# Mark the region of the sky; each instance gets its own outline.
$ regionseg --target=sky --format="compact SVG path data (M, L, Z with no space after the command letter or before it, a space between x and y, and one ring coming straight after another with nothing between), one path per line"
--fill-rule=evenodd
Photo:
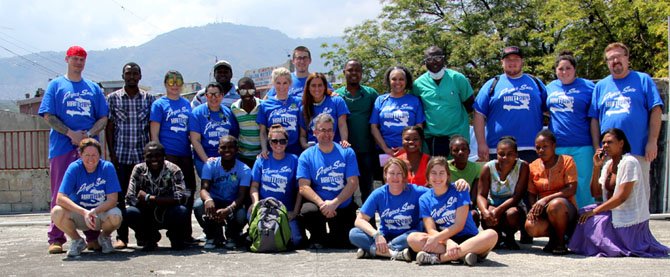
M0 0L0 58L43 51L65 51L70 45L81 45L87 50L99 50L140 45L154 38L158 35L182 27L202 26L211 23L227 22L236 24L266 27L280 31L292 38L307 38L343 35L345 28L357 25L368 19L373 19L379 15L382 5L379 0L185 0L178 1L168 0Z

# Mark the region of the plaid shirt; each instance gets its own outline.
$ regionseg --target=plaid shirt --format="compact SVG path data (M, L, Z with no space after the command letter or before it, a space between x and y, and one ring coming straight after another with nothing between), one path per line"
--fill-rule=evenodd
M134 98L130 98L123 88L108 95L107 100L109 108L109 124L114 124L115 129L113 137L107 139L115 141L115 149L113 149L119 163L131 165L137 164L143 162L143 148L149 141L149 118L151 106L156 98L145 91L141 90Z
M145 162L135 166L132 172L126 197L126 204L132 206L137 206L138 202L137 193L141 190L149 194L156 196L173 196L181 205L185 205L191 193L186 189L182 171L177 165L166 160L160 174L155 178L151 174Z

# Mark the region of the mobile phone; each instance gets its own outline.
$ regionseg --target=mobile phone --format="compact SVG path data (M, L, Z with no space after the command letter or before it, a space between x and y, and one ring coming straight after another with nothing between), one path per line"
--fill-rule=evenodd
M599 154L599 158L602 159L605 157L606 153L605 151L601 151Z

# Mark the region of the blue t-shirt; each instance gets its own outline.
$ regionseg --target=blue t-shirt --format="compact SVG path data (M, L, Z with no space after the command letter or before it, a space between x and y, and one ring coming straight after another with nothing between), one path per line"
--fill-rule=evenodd
M649 119L649 112L656 106L664 106L653 80L648 74L631 70L627 76L621 79L615 79L610 75L598 82L595 86L589 112L589 117L598 119L600 123L600 133L610 128L618 128L624 131L631 146L631 153L640 156L645 156L645 149L648 137Z
M79 159L69 165L65 173L58 192L67 195L70 200L82 207L90 210L99 206L107 200L106 194L116 193L121 191L120 185L114 167L112 163L101 159L93 173L88 173L81 159Z
M334 147L330 153L325 153L321 151L318 145L308 148L300 155L299 160L297 174L297 179L306 179L311 181L311 186L322 200L331 200L338 196L345 186L348 178L354 176L359 176L358 166L355 154L351 148L343 148L338 144L334 142ZM347 207L351 202L351 197L341 204L339 208Z
M473 105L474 110L486 117L487 143L492 153L494 153L499 139L504 136L515 136L520 151L534 149L535 136L543 127L543 112L546 108L546 89L542 83L537 84L529 75L525 74L513 80L503 73L496 84L493 96L489 98L489 91L494 79L488 80L479 91Z
M298 99L302 99L304 88L308 77L298 78L295 73L291 73L292 82L288 92L288 95L293 97L297 97ZM276 96L276 91L274 87L274 85L266 94L267 98L273 97ZM325 84L327 85L328 89L332 91L334 90L330 84L330 83Z
M378 125L383 138L388 147L402 147L402 131L405 127L420 124L425 121L425 117L422 105L420 99L413 95L407 94L398 98L391 97L389 93L378 97L375 102L369 123Z
M268 99L262 101L258 111L256 123L264 125L269 130L270 127L275 124L279 124L284 127L288 134L288 145L294 145L298 144L299 133L298 126L298 122L300 115L301 102L298 98L290 97L284 100L279 100L274 97L268 97Z
M239 128L237 120L230 109L224 105L220 105L220 111L216 112L211 112L208 107L208 105L200 105L192 110L191 117L188 122L189 131L196 132L201 134L201 144L208 157L217 157L219 156L218 152L219 140L222 136L229 135L237 137L239 133Z
M399 195L392 195L389 190L389 185L387 184L374 190L367 199L361 208L360 212L370 217L374 217L375 212L379 213L381 221L380 224L380 230L384 236L391 239L410 230L420 231L422 227L422 221L419 215L419 197L431 189L412 184L408 184L403 192Z
M588 111L590 107L594 83L588 80L577 78L570 84L566 85L562 84L560 80L555 80L547 85L547 97L546 104L551 116L549 125L549 129L555 134L557 141L557 146L562 147L585 146L592 146L590 131L590 119L588 115Z
M232 201L236 200L240 186L249 187L251 179L251 170L247 165L237 159L234 166L230 171L224 170L221 165L221 157L215 159L207 162L203 168L202 175L202 180L209 180L209 192L211 197L216 200L223 201Z
M268 159L258 158L253 166L252 181L259 183L259 198L264 199L268 197L273 197L281 201L286 207L288 211L292 211L295 205L295 201L298 191L298 184L296 181L296 173L298 165L298 157L293 154L286 153L284 158L280 160L275 159L270 152Z
M49 83L37 113L41 116L47 113L58 118L65 126L74 131L89 131L98 119L108 116L109 110L105 97L99 86L90 80L84 79L78 82L73 82L62 76L54 79ZM76 146L72 144L70 138L52 129L50 133L49 144L49 159L57 157L74 150Z
M177 100L172 100L165 96L154 101L151 108L150 121L156 122L160 123L159 140L166 150L166 154L176 156L192 156L191 152L188 129L188 122L191 115L191 107L189 101L182 97Z
M347 106L345 101L338 95L333 95L331 96L325 95L325 97L321 104L313 104L313 110L312 119L309 126L307 126L303 115L305 106L301 106L299 121L301 127L307 131L307 135L308 141L317 142L316 138L313 134L312 128L314 127L314 123L313 119L320 114L325 113L329 114L333 117L334 121L333 123L334 139L335 142L339 142L341 139L338 129L338 120L340 116L344 115L348 115L350 113Z
M464 206L469 207L470 201L469 191L467 190L459 192L453 184L449 184L447 192L440 196L436 196L434 190L430 190L429 192L422 195L419 200L420 206L420 215L422 219L430 217L434 220L437 230L441 231L453 225L456 220L456 210L460 207ZM467 219L464 228L457 234L453 237L464 236L473 236L478 234L478 229L473 220L470 212L467 212Z

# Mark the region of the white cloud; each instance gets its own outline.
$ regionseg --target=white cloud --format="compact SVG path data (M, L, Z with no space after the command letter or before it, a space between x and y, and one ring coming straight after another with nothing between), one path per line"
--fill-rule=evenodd
M146 42L163 33L182 27L202 26L209 23L224 22L256 26L262 26L281 31L290 37L301 38L342 35L345 28L376 17L382 8L379 0L353 0L331 1L301 0L183 0L179 1L169 0L162 1L142 0L59 0L39 1L33 0L21 1L1 0L0 5L0 45L22 54L38 51L63 51L71 45L78 44L89 50L98 50L138 45ZM14 55L0 48L0 58Z

